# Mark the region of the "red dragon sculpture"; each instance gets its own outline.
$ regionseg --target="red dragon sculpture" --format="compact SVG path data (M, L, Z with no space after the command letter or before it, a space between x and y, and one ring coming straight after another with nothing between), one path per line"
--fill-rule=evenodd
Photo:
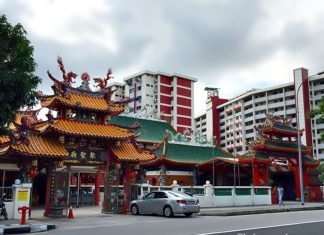
M76 82L72 80L77 77L77 73L76 75L75 73L71 71L66 74L66 73L63 62L62 58L59 56L58 55L57 61L59 65L59 67L63 74L63 79L66 84L67 84L75 83Z
M98 84L94 87L100 87L101 89L105 89L107 86L109 80L113 78L112 75L112 68L109 68L107 73L106 77L102 79L98 78L94 78L95 83L96 83Z

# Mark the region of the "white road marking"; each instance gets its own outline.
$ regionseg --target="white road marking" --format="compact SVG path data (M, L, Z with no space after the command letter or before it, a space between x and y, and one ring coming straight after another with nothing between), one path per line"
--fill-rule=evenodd
M285 224L275 225L260 227L248 228L232 230L222 231L207 233L195 234L198 235L207 235L220 234L224 233L239 232L251 230L264 229L278 227L290 226L297 225L312 223L324 222L324 220L319 220L315 221L311 221L295 223Z

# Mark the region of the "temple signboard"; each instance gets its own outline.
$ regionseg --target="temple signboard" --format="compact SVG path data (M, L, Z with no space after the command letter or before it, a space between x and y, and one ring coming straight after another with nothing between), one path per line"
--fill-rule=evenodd
M66 159L67 160L87 161L101 161L103 160L102 156L103 156L107 153L100 151L91 150L81 149L68 149L69 155Z

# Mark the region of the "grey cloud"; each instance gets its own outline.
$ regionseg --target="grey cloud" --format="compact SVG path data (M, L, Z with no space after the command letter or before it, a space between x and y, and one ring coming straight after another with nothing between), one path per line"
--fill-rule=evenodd
M286 22L281 35L275 35L267 34L261 38L255 35L263 35L262 30L269 32L271 28L260 28L260 22L271 18L263 2L258 0L198 1L157 1L141 0L139 1L107 1L111 8L110 12L98 12L90 20L83 18L74 19L67 23L68 28L81 39L79 43L67 44L49 39L40 38L30 32L30 38L35 48L35 58L38 65L38 73L44 80L41 88L47 89L50 85L46 73L47 69L58 76L61 76L56 63L56 58L58 54L62 56L68 70L72 70L80 75L84 71L88 71L91 76L104 76L108 67L112 66L116 77L131 69L135 72L145 69L182 73L195 77L206 84L222 84L233 75L238 74L239 70L260 64L273 56L277 51L282 50L302 58L311 69L324 68L321 64L324 47L322 32L314 32L309 29L307 24L303 22ZM94 43L83 35L95 34L100 36L105 29L102 24L114 30L114 38L106 38L107 41L112 40L116 41L119 46L116 54L102 45ZM4 6L5 12L10 20L19 21L24 25L24 21L30 12L20 1L8 1ZM260 84L244 83L241 88L242 92L250 88L260 86L265 81L260 78ZM262 31L256 34L252 33L257 29ZM21 10L17 13L18 6ZM316 28L321 28L320 23ZM249 78L244 78L247 82Z

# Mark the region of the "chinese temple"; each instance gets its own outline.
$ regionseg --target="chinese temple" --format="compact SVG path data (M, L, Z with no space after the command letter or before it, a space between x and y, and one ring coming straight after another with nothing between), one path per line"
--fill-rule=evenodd
M134 127L135 122L137 127L134 131L137 136L136 140L139 145L155 154L157 158L153 160L141 163L141 170L145 170L145 181L154 186L158 185L163 186L171 185L175 179L179 184L184 186L201 185L205 184L206 180L210 180L219 185L233 185L233 165L237 163L236 167L238 168L238 159L234 159L233 155L218 148L213 145L212 141L208 142L206 138L202 137L197 133L187 130L183 133L177 133L171 125L167 121L163 120L148 119L143 117L129 116L123 114L121 115L112 117L109 122L121 127L127 128Z
M14 121L11 126L12 135L0 137L0 161L12 164L19 173L22 181L33 183L33 201L45 204L45 215L51 215L56 207L73 204L73 186L77 197L77 203L86 199L88 192L81 192L81 187L87 185L92 186L93 199L87 201L99 206L100 191L104 191L103 210L109 212L113 207L109 204L112 200L112 185L123 185L123 192L118 192L124 202L123 211L126 213L130 199L130 185L135 182L140 163L154 159L155 155L139 147L135 140L135 135L131 128L124 128L108 123L111 117L118 115L126 110L122 105L129 101L126 99L119 102L114 102L109 99L114 91L107 88L107 83L112 77L112 72L109 68L106 78L93 78L99 91L91 91L90 86L90 76L86 72L81 75L82 82L81 86L76 88L72 86L77 75L72 72L66 73L62 60L59 56L57 61L64 77L61 82L48 72L49 77L53 82L53 95L39 94L42 107L48 109L47 121L37 120L36 111L18 112Z
M300 200L299 166L298 147L298 131L300 131L300 135L304 134L302 130L298 130L291 126L291 119L284 118L268 114L265 122L262 124L255 127L258 134L258 139L249 143L251 150L246 153L239 158L239 162L241 166L245 166L250 168L252 173L251 177L253 186L280 185L284 186L286 199L291 200ZM317 201L321 200L321 193L319 185L318 175L314 169L320 164L319 160L312 159L312 148L301 145L303 186L305 190L305 200L312 201Z

